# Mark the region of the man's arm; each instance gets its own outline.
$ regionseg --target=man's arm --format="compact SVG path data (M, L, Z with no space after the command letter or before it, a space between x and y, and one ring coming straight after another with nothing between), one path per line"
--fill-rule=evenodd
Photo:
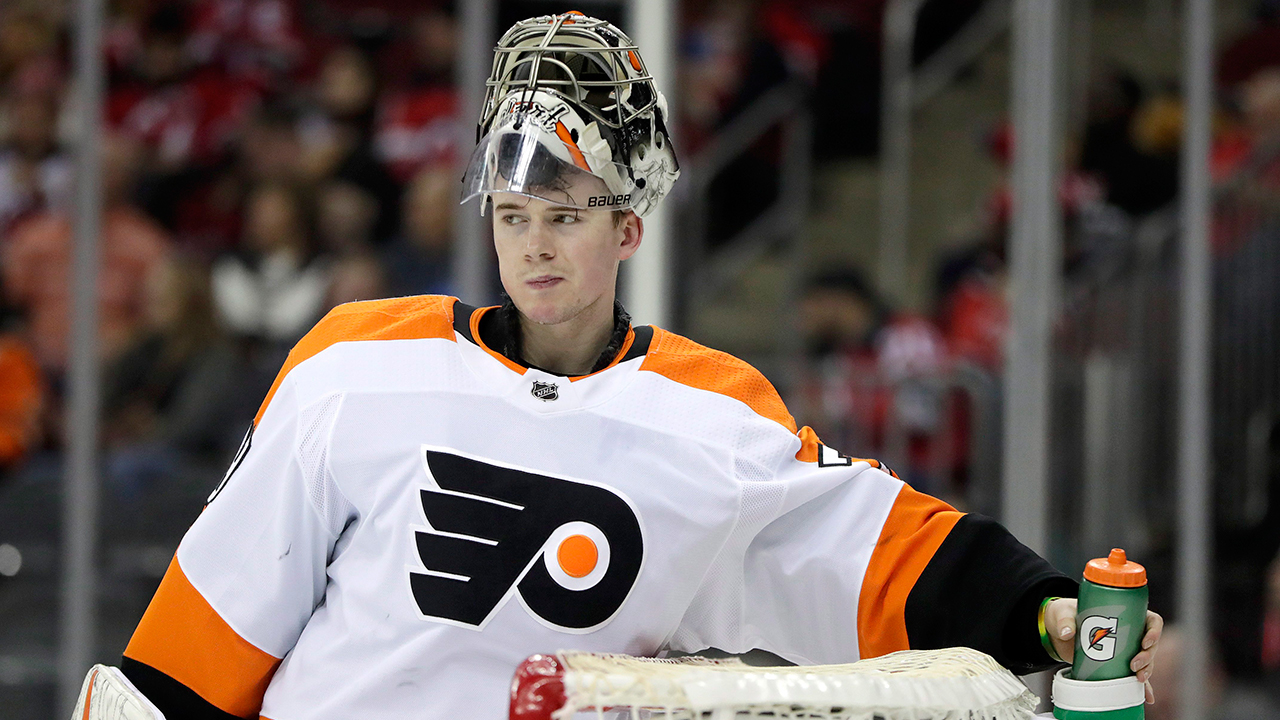
M326 438L339 403L299 398L295 378L281 375L221 484L184 538L161 583L124 652L123 671L168 717L225 718L257 718L268 686L284 656L290 651L325 591L327 562L353 509L332 483L318 440ZM300 432L311 441L299 443Z
M981 515L968 514L961 516L927 562L910 591L905 608L905 622L911 648L966 646L985 652L1016 673L1024 674L1050 668L1059 663L1045 652L1038 633L1038 612L1045 597L1075 598L1079 586L1021 543L995 520Z

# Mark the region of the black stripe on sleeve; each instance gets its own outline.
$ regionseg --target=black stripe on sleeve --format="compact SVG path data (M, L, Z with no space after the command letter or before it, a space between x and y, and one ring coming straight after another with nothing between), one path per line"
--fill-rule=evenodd
M1049 596L1076 597L1078 585L1020 542L994 519L969 513L961 518L935 553L910 592L904 612L910 647L922 649L963 646L983 651L1014 672L1022 675L1056 666L1041 645L1037 623L1040 601Z
M194 691L160 671L125 656L121 662L121 670L134 686L163 713L166 718L182 718L186 720L241 720L235 716L223 711L202 698Z

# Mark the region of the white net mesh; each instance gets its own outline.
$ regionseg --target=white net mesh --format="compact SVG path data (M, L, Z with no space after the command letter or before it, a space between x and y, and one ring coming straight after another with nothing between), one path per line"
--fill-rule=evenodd
M571 652L559 654L564 666L565 707L552 715L557 720L568 720L581 711L635 718L669 718L673 720L728 720L732 718L807 718L829 720L1017 720L1031 718L1038 699L1013 675L987 655L964 647L939 650L904 651L851 664L797 667L751 667L736 660L678 659L670 660Z

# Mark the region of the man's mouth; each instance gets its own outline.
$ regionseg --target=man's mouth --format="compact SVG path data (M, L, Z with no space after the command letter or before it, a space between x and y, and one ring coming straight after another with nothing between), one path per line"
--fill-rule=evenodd
M554 286L563 281L561 277L549 275L545 275L536 277L526 281L526 285L534 289L546 289Z

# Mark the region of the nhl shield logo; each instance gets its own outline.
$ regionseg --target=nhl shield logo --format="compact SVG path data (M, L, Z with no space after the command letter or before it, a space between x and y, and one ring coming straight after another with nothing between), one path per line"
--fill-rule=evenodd
M548 402L558 400L558 385L554 383L539 381L534 380L531 391L532 396L539 399Z

